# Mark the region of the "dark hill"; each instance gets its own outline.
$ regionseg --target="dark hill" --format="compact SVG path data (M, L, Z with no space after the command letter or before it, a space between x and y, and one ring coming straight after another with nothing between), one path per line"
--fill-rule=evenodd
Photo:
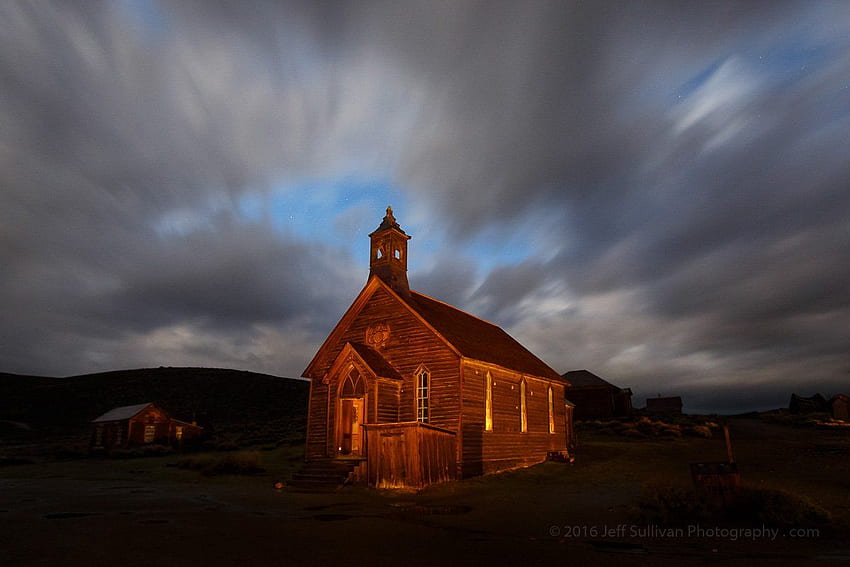
M305 425L309 382L243 371L225 369L160 367L148 369L124 370L62 378L39 377L0 373L0 422L4 422L0 434L9 434L13 428L23 435L27 425L36 436L81 435L88 430L90 421L114 407L153 401L176 418L188 421L195 420L217 435L243 444L250 441L267 442L302 431Z

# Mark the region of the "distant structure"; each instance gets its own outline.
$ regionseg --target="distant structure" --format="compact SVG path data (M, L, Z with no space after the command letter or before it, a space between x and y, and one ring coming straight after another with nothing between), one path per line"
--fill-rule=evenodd
M195 424L173 419L163 410L150 403L118 407L109 411L92 421L92 433L90 446L92 450L108 452L112 450L126 448L135 445L158 443L162 444L179 445L186 441L200 437L203 428Z
M370 274L366 284L302 374L311 380L305 466L293 481L300 486L337 485L347 478L378 487L419 487L443 481L530 465L552 456L569 459L568 446L572 437L572 420L564 396L567 381L498 326L410 289L407 276L408 242L410 238L399 225L390 209L370 238Z
M652 414L681 414L683 405L682 400L680 396L666 397L646 398L646 412Z
M832 417L837 420L850 421L850 396L843 394L836 394L828 402Z
M575 420L608 419L614 417L628 417L632 411L632 405L631 400L632 392L630 388L621 388L610 383L585 369L566 372L561 376L571 385L567 388L566 395L567 399L575 405Z
M818 393L810 397L805 397L792 394L789 404L789 412L793 414L816 413L828 412L829 408L828 401L820 394Z

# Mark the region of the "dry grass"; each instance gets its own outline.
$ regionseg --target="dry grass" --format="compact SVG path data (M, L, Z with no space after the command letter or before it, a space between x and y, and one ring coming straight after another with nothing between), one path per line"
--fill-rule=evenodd
M178 468L196 470L205 476L228 475L252 475L265 471L260 465L260 453L255 451L224 454L223 456L209 454L185 457L178 460L176 464Z

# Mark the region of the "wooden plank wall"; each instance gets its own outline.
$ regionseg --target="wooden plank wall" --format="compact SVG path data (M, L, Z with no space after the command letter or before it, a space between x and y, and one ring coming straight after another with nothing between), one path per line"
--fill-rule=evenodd
M493 472L533 464L545 460L549 451L565 451L567 447L566 411L564 404L564 387L562 383L532 377L494 366L467 360L463 366L463 416L461 469L464 477ZM486 375L488 370L493 378L493 431L484 431L485 409ZM520 402L520 382L524 377L527 384L527 432L521 432ZM547 387L551 384L553 391L555 432L550 435Z
M160 410L156 408L148 408L135 416L129 420L129 427L128 442L135 444L143 444L146 425L155 425L155 433L154 437L155 441L161 441L169 438L169 429L170 421L169 417Z
M567 388L566 398L575 405L575 418L578 420L601 419L610 419L614 414L614 392L611 388L605 387L596 387L592 388Z
M404 378L399 390L398 421L414 421L416 417L415 408L415 391L413 374L422 363L431 373L430 402L430 424L456 432L459 426L459 357L427 327L385 290L379 289L373 294L347 329L342 334L338 343L329 348L316 371L326 373L347 342L365 343L366 330L371 324L384 323L390 326L390 336L386 346L379 352ZM337 385L334 380L327 386L322 386L319 381L314 381L310 404L310 430L308 434L308 458L333 455L336 402L332 399L328 408L325 388L329 387L333 397ZM374 380L368 386L369 393L374 394ZM324 452L315 448L324 445ZM329 421L330 428L325 427Z
M408 422L382 425L374 424L364 426L366 444L367 466L367 481L369 486L381 488L421 488L431 484L453 480L457 475L456 451L456 436L453 432L433 428L418 422Z
M305 455L306 459L315 459L328 456L326 447L328 442L327 435L327 402L328 386L321 383L321 380L314 380L311 385L309 405L309 419L308 428L306 436L306 451Z
M378 388L378 399L377 414L375 422L380 423L394 423L399 421L399 405L401 384L396 381L380 380Z

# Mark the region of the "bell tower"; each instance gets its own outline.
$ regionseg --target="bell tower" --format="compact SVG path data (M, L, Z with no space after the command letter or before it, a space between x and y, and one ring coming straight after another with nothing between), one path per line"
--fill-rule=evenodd
M407 249L408 241L411 237L402 230L395 218L391 207L387 207L386 214L378 228L369 235L371 240L370 253L370 276L377 275L395 291L405 297L410 295L410 291L407 276Z

